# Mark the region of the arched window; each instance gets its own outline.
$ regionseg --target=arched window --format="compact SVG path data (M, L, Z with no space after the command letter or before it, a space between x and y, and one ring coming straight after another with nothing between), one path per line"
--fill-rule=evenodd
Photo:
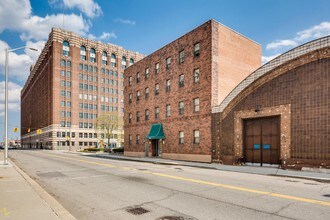
M111 54L111 65L112 67L116 67L116 55L115 54Z
M122 69L125 69L126 67L126 58L124 55L122 58Z
M96 61L96 52L94 48L91 48L90 51L90 61L95 63Z
M80 49L80 54L81 60L87 61L86 60L86 47L85 46L81 46Z
M103 65L107 65L108 64L107 60L108 62L107 58L108 60L107 56L107 52L103 51L102 56L102 63Z
M67 56L69 56L70 46L68 41L63 41L62 50L62 55Z
M134 59L132 57L130 60L130 65L133 65L134 63Z
M65 60L61 60L61 66L66 66L66 61Z

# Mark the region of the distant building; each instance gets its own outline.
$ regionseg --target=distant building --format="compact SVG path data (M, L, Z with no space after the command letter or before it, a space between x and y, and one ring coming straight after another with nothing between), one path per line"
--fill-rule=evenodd
M215 151L213 142L216 132L212 129L212 125L217 123L217 119L213 118L211 112L212 107L218 106L236 85L261 65L261 46L253 41L213 20L210 20L174 41L141 60L125 70L125 149L124 154L128 156L149 156L183 160L211 162Z
M45 45L35 65L31 68L29 77L21 92L21 133L22 147L33 148L64 149L77 149L96 146L102 141L106 142L106 138L98 134L94 127L97 116L113 112L123 118L124 104L123 85L124 69L142 58L141 54L126 50L121 47L111 44L105 44L87 39L65 30L53 28ZM117 129L111 140L116 140L119 145L123 140L123 129Z

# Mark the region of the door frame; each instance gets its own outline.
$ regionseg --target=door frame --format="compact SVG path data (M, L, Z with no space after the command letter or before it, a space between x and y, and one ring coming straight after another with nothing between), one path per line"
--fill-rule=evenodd
M242 110L234 112L234 137L233 156L237 159L243 158L243 131L244 119L249 119L266 117L273 116L278 116L280 117L279 121L280 125L279 124L280 132L280 165L286 165L286 160L291 158L291 104L286 105L274 106L269 107L265 107L261 106L260 110L256 112L255 109Z
M280 115L276 115L274 116L268 116L262 117L248 118L242 119L243 121L243 160L246 164L247 153L246 150L246 121L261 120L273 119L277 119L278 120L277 131L277 139L278 144L277 149L278 163L276 164L281 164L281 152L280 147L281 149L280 131L281 133L280 127L281 123L281 119ZM262 123L260 123L260 166L262 166L264 162L263 159L263 136Z

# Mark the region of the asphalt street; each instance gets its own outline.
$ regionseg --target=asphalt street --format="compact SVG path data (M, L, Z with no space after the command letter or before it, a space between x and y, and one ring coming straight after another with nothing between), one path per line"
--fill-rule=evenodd
M10 151L10 157L15 163L38 183L77 219L160 219L169 220L182 219L310 219L330 219L330 184L309 180L251 174L169 165L160 165L147 163L115 160L91 157L75 154L53 151Z

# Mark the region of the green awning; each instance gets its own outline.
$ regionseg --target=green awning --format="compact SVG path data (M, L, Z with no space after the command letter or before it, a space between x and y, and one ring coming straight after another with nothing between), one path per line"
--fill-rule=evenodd
M151 127L149 134L146 137L146 139L165 139L165 136L163 131L162 124L152 124Z

